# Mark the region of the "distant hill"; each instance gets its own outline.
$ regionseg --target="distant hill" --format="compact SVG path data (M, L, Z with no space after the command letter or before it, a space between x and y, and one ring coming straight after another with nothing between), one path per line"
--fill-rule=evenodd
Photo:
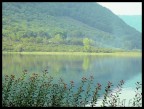
M142 16L140 15L119 15L119 17L123 20L129 25L133 27L139 31L142 32Z
M91 43L90 45L95 48L113 48L130 49L128 50L135 49L141 49L141 33L133 28L127 24L121 19L116 15L106 8L96 3L63 3L65 2L59 3L58 2L52 3L47 2L35 3L37 2L29 3L24 2L22 3L14 3L6 2L2 4L2 29L3 45L3 50L17 51L17 49L22 47L24 51L37 51L41 50L44 51L44 47L52 46L52 48L46 50L51 52L54 48L55 44L61 45L66 47L61 47L63 48L71 46L79 47L83 47L83 39L88 37ZM75 50L79 51L79 48ZM36 50L36 48L40 48L38 49Z

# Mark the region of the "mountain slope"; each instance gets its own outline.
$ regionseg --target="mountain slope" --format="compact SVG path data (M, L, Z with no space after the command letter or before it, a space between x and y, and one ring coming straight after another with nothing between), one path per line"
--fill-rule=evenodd
M140 15L119 15L119 17L129 25L136 29L140 32L142 32L142 16Z
M16 42L16 43L21 42L25 42L26 39L30 43L39 44L44 43L47 45L52 44L59 41L59 44L72 45L76 45L83 46L83 38L87 37L94 42L90 45L94 47L117 48L135 49L133 48L141 49L141 33L132 28L124 22L117 16L115 15L109 10L95 3L3 3L2 7L3 17L3 32L2 36L6 39L2 42L4 42L10 40Z

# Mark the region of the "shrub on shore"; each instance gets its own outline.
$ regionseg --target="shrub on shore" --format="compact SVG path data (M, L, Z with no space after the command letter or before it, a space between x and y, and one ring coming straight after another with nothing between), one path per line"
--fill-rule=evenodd
M64 82L64 80L60 78L58 82L56 83L53 82L53 77L49 76L47 70L44 71L42 75L37 74L33 73L30 77L27 73L26 69L23 74L20 78L18 78L14 75L4 75L2 79L2 106L5 107L86 107L88 103L92 107L93 107L97 106L97 102L99 97L100 97L100 91L102 90L102 86L100 83L94 84L93 81L94 77L92 75L88 78L83 77L80 84L77 88L77 90L74 90L75 86L76 88L74 81L70 81L69 85ZM107 107L105 106L114 107L118 106L117 104L117 100L119 97L120 92L124 83L123 79L117 86L117 91L111 94L113 85L111 82L108 82L107 86L105 87L104 94L102 102L101 107ZM133 102L133 106L142 106L142 93L137 92L141 87L141 83L137 81L136 85L137 85L136 89L137 91L134 98ZM94 88L91 87L96 87Z

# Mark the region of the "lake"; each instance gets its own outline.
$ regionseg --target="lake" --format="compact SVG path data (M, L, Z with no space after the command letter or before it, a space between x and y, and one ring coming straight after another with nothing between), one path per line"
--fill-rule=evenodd
M7 54L3 54L2 61L2 68L3 74L9 74L7 75L13 74L17 74L15 75L19 76L21 75L23 70L27 69L30 74L33 73L38 73L42 74L43 72L42 71L46 69L48 70L48 74L53 77L55 81L58 81L60 77L61 78L67 83L73 80L76 86L78 86L80 82L82 77L84 77L89 78L91 75L94 76L94 84L101 83L103 88L107 83L109 81L116 85L118 84L120 80L124 80L125 82L124 88L126 89L135 90L136 85L134 84L138 81L141 82L142 80L142 75L141 77L142 69L142 61L141 56L133 57L110 56L84 56L76 55L78 56L72 55L33 55ZM128 99L128 96L131 97L131 94L127 96Z

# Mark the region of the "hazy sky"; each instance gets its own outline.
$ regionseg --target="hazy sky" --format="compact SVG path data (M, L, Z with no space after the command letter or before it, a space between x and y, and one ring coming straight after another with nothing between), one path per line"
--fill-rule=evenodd
M103 6L110 9L112 12L118 15L142 15L142 2L96 2Z

